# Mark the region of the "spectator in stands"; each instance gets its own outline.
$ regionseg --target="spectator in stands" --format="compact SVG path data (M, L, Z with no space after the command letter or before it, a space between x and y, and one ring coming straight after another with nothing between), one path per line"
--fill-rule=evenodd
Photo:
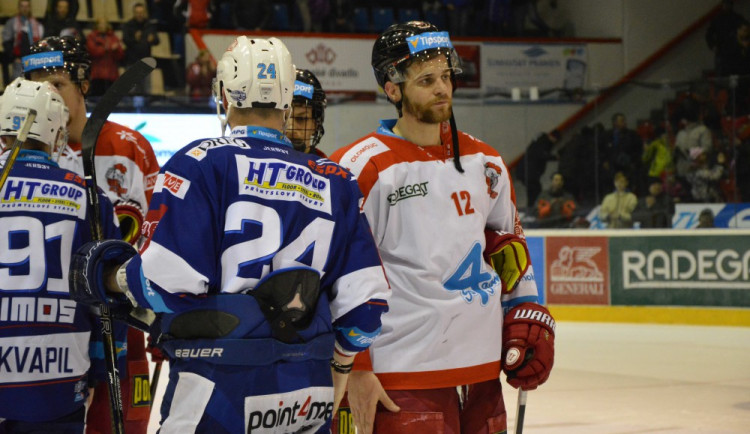
M96 27L88 36L86 40L86 46L91 58L91 83L89 95L94 96L102 96L106 90L119 76L118 68L124 56L124 50L121 42L119 38L113 31L111 24L103 17L99 17L96 22Z
M56 3L60 0L48 0L44 19L47 20L51 17L56 14ZM68 0L69 6L70 15L75 18L77 16L79 9L79 0ZM83 0L86 1L93 1L91 0Z
M548 161L554 160L558 158L552 153L553 148L558 142L560 138L560 132L556 130L542 134L529 144L524 155L516 166L516 174L514 179L524 183L527 189L527 202L528 206L532 206L541 192L541 178L545 172Z
M663 176L662 183L664 192L672 199L673 203L684 203L690 201L690 196L689 192L682 183L678 180L674 171L666 171Z
M703 151L700 147L695 147L690 150L690 154L693 164L687 174L687 178L690 183L692 199L694 202L705 203L715 203L723 201L723 195L721 191L719 182L726 174L726 169L724 165L726 161L725 155L721 152L717 154L716 162L711 163L707 152Z
M354 5L352 0L331 0L330 4L331 8L328 19L329 23L329 31L336 33L352 33L354 30L354 24L353 20L354 14Z
M176 0L173 9L174 13L182 15L184 17L187 28L204 29L208 27L213 15L214 7L214 2L211 0Z
M700 112L700 105L692 99L689 99L684 101L681 107L681 121L685 126L679 131L675 139L675 144L673 157L676 171L676 176L683 182L688 181L687 175L693 164L693 160L690 156L692 149L697 148L705 153L709 153L713 147L713 137L711 131L703 124Z
M558 151L559 155L559 161L558 170L564 177L567 189L576 199L578 203L587 206L592 206L598 204L605 189L601 182L602 174L603 154L601 150L604 133L604 127L600 122L592 126L586 126Z
M192 98L198 99L211 96L212 94L212 81L216 73L216 63L207 49L203 49L199 51L194 62L189 65L187 69L186 80L189 87L189 93Z
M604 138L602 173L602 181L610 185L613 180L613 175L618 172L623 172L626 176L628 180L633 180L633 187L636 191L640 185L641 171L641 158L643 150L642 140L635 130L628 128L626 116L622 113L615 113L612 117L612 129L607 131Z
M601 221L607 224L609 228L631 228L633 225L632 213L635 209L638 201L636 195L628 190L628 179L625 173L621 172L617 172L614 177L614 182L615 190L611 193L605 196L602 202L599 214Z
M536 211L538 227L545 228L558 228L569 227L576 208L575 200L571 194L564 190L564 178L560 173L556 173L552 176L550 188L542 192L536 202Z
M323 32L325 23L328 22L331 11L330 0L303 0L307 2L309 15L311 22L310 30L317 32ZM300 0L298 0L299 4Z
M233 0L232 9L232 15L235 20L234 27L239 30L245 30L258 31L268 29L272 21L272 2L265 0Z
M644 147L642 157L642 163L648 170L647 174L649 178L662 178L665 172L673 170L673 157L668 135L663 123L657 123L654 133L654 139L649 143L644 143Z
M123 42L126 46L125 51L125 66L129 66L137 62L142 58L151 56L152 46L159 44L159 37L156 28L148 20L148 15L144 3L135 3L133 6L133 18L122 25L123 34ZM148 77L141 83L136 85L135 92L141 94L146 94L150 93L150 80Z
M727 57L724 62L726 75L734 75L738 76L737 88L734 91L736 95L735 115L744 115L750 113L750 24L745 22L741 24L737 30L735 39L728 49Z
M473 14L473 2L469 0L443 0L444 5L448 19L448 32L453 36L466 36L469 32L469 24L471 21Z
M80 25L71 11L69 0L56 0L54 13L46 18L45 23L45 36L63 36L70 35L81 40L85 39Z
M639 199L636 207L633 213L633 220L640 223L640 228L671 228L672 224L672 217L674 213L674 204L670 196L664 192L661 179L657 178L649 178L650 180L647 194Z
M4 53L6 57L6 61L12 65L10 81L15 78L20 77L23 71L21 62L21 58L29 53L31 44L39 40L44 37L44 26L40 23L32 15L31 0L18 0L18 13L6 21L2 31L3 47Z
M713 211L709 208L705 208L700 212L698 220L698 224L695 228L715 228L714 219L714 215Z
M708 27L705 37L708 46L714 53L714 65L717 76L727 76L731 74L728 69L728 63L734 55L732 52L736 44L736 37L737 31L742 24L747 23L747 20L740 14L733 10L733 0L723 0L721 10L711 22Z

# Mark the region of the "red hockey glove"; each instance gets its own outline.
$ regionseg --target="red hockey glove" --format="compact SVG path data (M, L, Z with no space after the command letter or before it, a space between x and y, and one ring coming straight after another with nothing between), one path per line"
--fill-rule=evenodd
M510 292L514 290L521 278L526 272L530 263L528 249L525 240L515 234L485 229L486 247L484 253L485 260L492 266L499 276L502 282L504 291Z
M167 358L158 347L155 346L151 336L149 333L148 338L148 344L146 348L146 351L151 354L151 362L160 362L168 360Z
M554 362L554 344L555 322L548 310L544 306L533 303L523 303L509 311L504 319L503 336L502 367L507 376L507 381L512 387L532 390L544 383L548 378Z
M121 201L115 204L114 209L118 219L123 240L133 245L139 240L142 226L144 213L136 202L132 201Z

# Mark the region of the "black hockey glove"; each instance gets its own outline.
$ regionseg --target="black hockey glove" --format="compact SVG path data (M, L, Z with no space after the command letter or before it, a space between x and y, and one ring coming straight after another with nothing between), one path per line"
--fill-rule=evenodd
M83 304L96 307L102 304L106 304L111 308L113 316L128 315L134 306L124 294L108 292L106 284L108 276L104 273L111 273L120 265L137 254L135 248L123 240L102 240L87 243L80 247L72 256L69 277L70 295L76 301Z

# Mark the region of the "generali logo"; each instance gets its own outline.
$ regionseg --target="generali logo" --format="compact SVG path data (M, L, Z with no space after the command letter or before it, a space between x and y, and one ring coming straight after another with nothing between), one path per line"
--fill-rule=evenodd
M548 299L550 303L573 304L609 304L608 261L608 250L607 239L602 237L549 237L547 241L547 257L552 261L548 261L547 279Z
M333 63L337 57L336 52L331 48L321 43L316 46L309 51L305 55L306 59L312 64L323 63L329 65Z

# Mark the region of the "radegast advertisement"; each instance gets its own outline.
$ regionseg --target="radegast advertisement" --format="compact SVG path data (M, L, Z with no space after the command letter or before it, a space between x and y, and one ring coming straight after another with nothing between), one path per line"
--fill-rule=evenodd
M660 305L738 307L750 307L750 234L723 234L718 231L711 235L622 237L609 238L610 259L611 305Z

